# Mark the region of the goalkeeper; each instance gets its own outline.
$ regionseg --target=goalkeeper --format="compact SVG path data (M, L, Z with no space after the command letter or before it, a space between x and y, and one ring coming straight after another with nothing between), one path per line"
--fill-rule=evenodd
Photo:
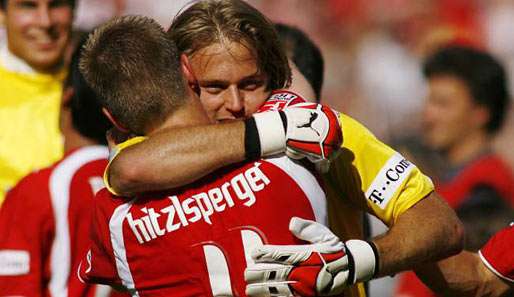
M437 260L461 250L462 228L453 211L434 193L431 181L412 164L378 140L360 124L342 113L339 120L343 130L342 153L332 163L330 171L323 176L329 204L328 209L331 228L343 242L354 238L358 244L349 241L347 250L353 259L374 259L366 262L350 261L332 288L315 287L311 290L319 295L346 287L345 296L365 296L363 286L355 283L409 269L422 262ZM200 98L209 116L219 121L249 116L259 108L273 89L286 87L290 79L287 61L272 25L259 12L242 1L200 1L188 8L176 18L168 32L181 51L189 57L197 83L190 85L200 93ZM126 196L139 192L176 188L196 180L223 166L258 156L263 151L245 142L245 126L243 121L231 121L221 124L163 131L136 145L131 146L120 152L110 165L106 175L112 191ZM365 211L378 217L392 229L371 243L363 242L362 217ZM251 284L269 293L275 283L266 281ZM317 154L311 150L310 159ZM282 104L289 104L286 97ZM281 150L286 149L284 142Z

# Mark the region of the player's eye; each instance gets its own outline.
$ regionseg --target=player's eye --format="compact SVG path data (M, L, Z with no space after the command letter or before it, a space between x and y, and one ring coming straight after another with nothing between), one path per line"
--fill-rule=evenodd
M65 6L70 4L69 1L65 0L55 0L50 2L50 6L51 8L55 8Z
M36 3L38 2L32 1L26 0L28 1L17 1L15 5L20 8L29 9L37 8L38 4Z
M211 84L213 85L208 85L202 86L202 89L211 94L218 94L224 90L226 88L222 85L218 84Z
M239 88L248 91L253 91L263 86L264 84L264 80L247 80L249 81L242 82L239 86Z

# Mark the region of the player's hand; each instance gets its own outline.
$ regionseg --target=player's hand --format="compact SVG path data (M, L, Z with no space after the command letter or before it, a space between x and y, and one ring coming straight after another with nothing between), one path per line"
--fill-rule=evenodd
M311 243L306 245L265 245L255 249L251 255L257 264L249 266L245 271L245 279L247 283L246 294L251 297L280 296L328 296L341 293L344 288L357 282L368 280L372 278L375 272L377 259L376 253L370 243L360 240L351 240L343 243L325 226L316 222L293 217L289 227L292 233L298 238Z
M281 111L272 111L255 114L252 118L251 125L256 127L248 130L249 122L247 120L247 135L253 135L249 131L256 129L259 140L254 142L258 142L260 147L260 156L266 156L284 152L290 157L295 159L299 159L307 157L310 161L316 164L328 164L329 160L335 156L339 149L342 143L342 134L337 115L333 110L326 106L314 103L300 103L289 107ZM328 166L319 166L322 168L328 168Z
M294 105L284 110L287 120L286 145L286 153L290 158L299 159L306 157L317 166L320 171L324 172L328 171L330 160L336 157L342 143L342 134L337 113L327 106L319 104L311 103L306 102Z

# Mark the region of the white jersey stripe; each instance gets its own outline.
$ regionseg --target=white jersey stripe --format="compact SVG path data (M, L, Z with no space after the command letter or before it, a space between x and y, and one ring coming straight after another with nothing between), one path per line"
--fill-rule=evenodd
M123 222L133 203L137 199L134 199L129 202L119 206L115 210L109 222L110 236L111 241L115 258L115 262L119 278L121 279L122 283L129 291L133 296L138 297L139 295L135 288L135 284L130 269L127 258L127 254L124 242L123 231Z
M50 263L51 276L49 286L49 290L52 297L67 297L67 285L70 274L71 265L70 254L70 240L68 214L70 185L75 172L85 164L94 160L105 159L108 157L108 149L103 146L89 146L80 149L74 152L60 163L54 170L50 176L49 183L50 196L54 214L55 226L55 237L52 245Z
M495 269L483 255L480 250L478 253L484 265L492 272L497 276L507 282L514 284L514 279L512 279L504 275Z
M110 296L110 295L112 291L111 287L106 285L96 285L95 288L95 293L94 297L106 297Z
M325 225L328 225L327 214L327 206L325 193L312 173L304 167L298 164L285 156L280 157L263 159L266 161L273 164L281 169L289 175L299 186L303 191L309 200L315 216L316 221Z

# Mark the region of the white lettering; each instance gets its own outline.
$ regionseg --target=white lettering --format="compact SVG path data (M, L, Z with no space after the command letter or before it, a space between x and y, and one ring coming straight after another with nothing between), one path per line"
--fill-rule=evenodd
M411 172L415 167L415 166L399 154L395 154L389 159L376 176L375 178L366 192L366 198L383 209L384 209L400 188Z
M258 167L262 164L258 162L255 162L253 167L248 170L244 173L247 180L252 190L255 192L261 191L264 187L270 183L270 181L263 173Z
M168 213L167 221L166 226L166 230L167 232L171 232L176 230L180 227L180 223L178 223L174 224L173 221L176 212L175 211L174 207L171 205L161 209L161 213L165 214Z
M234 203L230 193L228 189L230 187L230 183L226 182L221 186L221 190L225 199L226 200L229 207L233 207L234 205Z
M243 174L239 174L231 180L231 184L234 191L239 199L245 201L243 204L247 206L250 206L254 204L256 199L254 194Z
M212 224L210 217L213 213L213 208L209 198L208 198L207 194L203 193L199 193L201 194L193 195L193 198L196 200L201 212L204 219L208 224Z
M145 241L149 241L150 240L150 236L149 236L145 227L145 224L140 219L136 219L134 220L131 213L127 213L127 219L129 226L135 235L139 243L141 244ZM141 236L139 232L143 233L144 241Z
M184 200L182 204L184 211L184 213L189 214L193 214L193 217L189 218L189 221L193 223L198 221L200 220L202 216L200 211L198 207L194 206L190 206L190 204L195 202L196 201L192 198L188 198Z
M159 225L158 219L161 215L155 212L156 211L152 208L150 208L149 211L149 215L152 226L155 231L157 236L161 236L165 234L166 230L162 229Z
M271 181L260 168L261 163L255 162L253 166L238 174L231 179L230 182L226 182L220 186L211 188L204 192L195 193L190 197L179 199L179 196L169 196L171 203L159 210L153 208L145 207L140 209L145 215L134 220L133 214L129 212L126 217L128 223L138 242L143 244L171 232L176 231L191 224L202 220L208 224L212 224L211 216L216 212L220 213L236 205L232 197L232 192L238 198L237 201L242 201L242 205L250 207L256 203L257 197L255 193L263 190ZM159 222L159 218L164 215L167 215L165 228L162 228Z
M221 203L225 200L224 199L223 194L220 188L214 188L208 191L208 195L216 212L221 212L225 209L226 205Z

